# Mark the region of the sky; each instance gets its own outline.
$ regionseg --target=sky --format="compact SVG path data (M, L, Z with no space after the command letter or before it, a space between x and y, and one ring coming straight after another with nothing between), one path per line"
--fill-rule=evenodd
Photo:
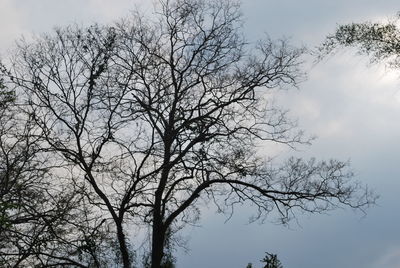
M355 50L345 50L316 64L307 61L304 66L309 78L298 88L281 92L276 97L278 102L289 109L292 117L298 118L299 124L308 134L318 136L312 146L302 147L296 152L282 152L306 158L313 157L320 159L336 158L342 160L349 160L356 175L355 179L368 184L380 197L376 206L368 210L366 216L349 209L342 209L321 215L299 215L298 220L287 227L268 222L248 224L248 217L251 213L251 207L243 207L237 210L233 218L225 223L226 216L217 214L214 208L204 209L199 226L187 228L183 234L187 239L188 250L179 249L176 253L178 268L201 268L246 267L248 261L261 268L259 261L266 251L276 253L286 268L400 268L400 262L400 181L399 177L400 171L400 125L398 120L400 113L400 74L381 65L370 65L365 57L355 55ZM267 34L273 38L289 37L294 44L315 47L339 24L369 20L380 21L397 13L398 1L354 0L350 1L340 0L332 1L310 0L242 0L242 9L245 22L243 30L251 42ZM86 25L96 22L109 23L128 15L130 10L137 8L151 12L151 1L136 0L0 0L0 56L6 57L16 38L50 31L54 27L75 23Z

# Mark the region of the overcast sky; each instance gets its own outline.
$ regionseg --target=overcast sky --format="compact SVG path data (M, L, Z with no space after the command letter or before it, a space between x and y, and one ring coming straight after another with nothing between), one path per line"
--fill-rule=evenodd
M347 209L333 212L328 215L299 216L299 223L292 223L289 228L269 223L247 225L250 208L240 208L229 222L224 223L225 216L215 214L213 207L204 212L198 227L187 229L185 234L188 239L188 253L178 250L178 268L203 268L246 267L247 262L252 262L256 268L265 251L277 253L285 268L400 268L400 162L400 126L399 122L400 108L400 85L399 74L385 69L384 66L367 66L368 60L356 55L350 50L329 58L315 66L310 63L305 64L309 79L296 89L280 93L277 100L291 110L292 116L299 119L300 126L309 133L318 137L312 146L302 148L295 156L313 157L323 159L336 158L351 161L357 179L366 183L380 195L377 206L369 210L366 217ZM307 45L311 48L321 42L326 34L333 32L338 24L371 20L381 20L397 13L398 1L354 0L323 1L319 0L242 0L245 22L244 31L251 41L268 33L272 38L291 37L293 43ZM135 7L150 11L151 1L137 0L0 0L0 52L4 58L15 39L24 35L29 37L33 33L49 32L54 26L67 25L76 22L85 26L94 22L109 23L127 14Z

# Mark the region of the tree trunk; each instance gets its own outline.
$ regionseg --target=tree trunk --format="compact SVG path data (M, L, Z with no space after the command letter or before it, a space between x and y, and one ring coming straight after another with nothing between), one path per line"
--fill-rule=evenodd
M122 226L119 224L117 224L117 234L121 256L124 268L132 268L128 249L126 243L125 236L123 232Z
M164 254L163 249L164 251L164 244L165 234L163 230L162 222L160 217L155 216L154 219L152 231L152 241L151 262L151 268L160 268L161 266L162 258Z
M172 144L170 129L167 129L165 133L165 137L168 137L164 141L165 150L164 153L163 165L164 167L162 171L158 188L155 193L155 198L153 214L152 239L151 264L151 268L160 268L164 252L165 228L163 220L164 215L162 213L162 197L168 178L171 154L170 153L171 144ZM172 125L172 122L169 123Z

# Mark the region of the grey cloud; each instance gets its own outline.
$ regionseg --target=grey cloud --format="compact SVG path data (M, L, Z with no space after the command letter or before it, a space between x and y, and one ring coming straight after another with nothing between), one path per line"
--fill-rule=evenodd
M369 210L366 219L348 210L333 212L329 215L299 216L300 227L295 223L289 228L267 223L263 225L246 223L252 207L239 208L232 220L225 224L225 217L215 214L215 208L205 209L199 228L187 229L185 234L190 238L187 246L191 249L186 255L182 249L177 252L179 268L189 267L198 268L245 267L250 260L257 266L265 251L277 253L286 268L399 268L400 236L398 230L400 223L399 207L400 169L398 164L400 157L400 126L399 122L400 104L398 94L400 85L391 73L386 78L382 67L366 68L367 61L348 52L329 59L311 68L308 81L302 84L300 90L279 93L276 100L289 109L294 117L299 117L299 123L308 133L319 136L313 146L301 148L301 152L289 152L298 156L323 158L336 157L343 160L350 159L358 180L366 182L381 195L378 206ZM292 36L293 42L315 45L339 23L382 18L396 14L398 1L383 1L363 0L347 1L247 0L243 3L246 34L253 40L267 32L273 37ZM136 4L148 10L151 1L138 0L134 1L77 0L59 1L48 0L38 1L29 0L23 1L2 0L0 4L0 48L2 52L11 45L11 41L23 34L46 32L56 25L65 25L75 22L86 24L95 22L106 23L127 15Z

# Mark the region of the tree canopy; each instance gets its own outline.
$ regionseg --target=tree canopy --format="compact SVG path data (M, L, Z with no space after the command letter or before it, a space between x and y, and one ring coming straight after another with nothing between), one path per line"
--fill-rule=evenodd
M280 143L292 147L310 142L288 117L286 111L274 106L269 97L277 90L297 85L302 78L301 57L303 50L292 47L284 40L260 40L256 45L248 44L241 31L240 6L233 1L178 0L174 1L159 1L154 18L146 17L137 12L113 25L73 26L58 29L54 32L36 37L34 41L20 41L13 54L1 68L5 86L15 93L15 103L7 111L18 120L0 117L2 132L14 137L0 140L5 143L2 158L2 207L6 204L17 204L6 211L8 224L2 224L1 260L10 267L134 267L137 249L141 243L134 239L135 234L147 232L145 247L150 257L147 264L154 268L172 264L170 249L176 246L176 235L185 225L198 222L202 205L212 202L222 211L232 214L234 206L247 203L255 206L255 219L263 219L276 209L281 223L286 223L300 211L319 213L342 205L362 209L375 201L375 196L363 186L353 181L347 163L336 160L322 161L291 158L280 165L272 163L267 156L268 144ZM16 165L10 165L7 154L23 156L15 159ZM6 200L8 196L16 199L14 203ZM13 124L13 131L9 132L9 124ZM17 173L8 172L17 168ZM10 186L10 179L16 182Z

